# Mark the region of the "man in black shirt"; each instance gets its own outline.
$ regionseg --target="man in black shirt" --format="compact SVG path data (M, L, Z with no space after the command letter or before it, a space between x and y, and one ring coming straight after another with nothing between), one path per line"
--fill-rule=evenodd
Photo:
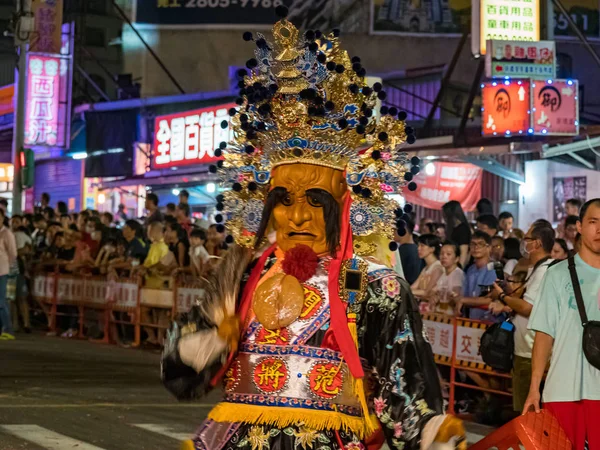
M407 220L406 231L405 236L398 236L397 240L400 245L398 251L399 251L402 267L406 281L410 284L414 283L420 274L422 267L422 262L419 258L418 253L418 246L414 243L413 235L415 224L412 220Z

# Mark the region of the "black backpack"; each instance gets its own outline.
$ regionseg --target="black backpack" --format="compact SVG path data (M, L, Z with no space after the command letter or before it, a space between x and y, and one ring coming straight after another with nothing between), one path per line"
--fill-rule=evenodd
M488 327L481 337L480 346L480 350L481 356L484 362L495 370L503 372L509 372L513 369L514 339L515 327L509 318L505 321L494 324Z

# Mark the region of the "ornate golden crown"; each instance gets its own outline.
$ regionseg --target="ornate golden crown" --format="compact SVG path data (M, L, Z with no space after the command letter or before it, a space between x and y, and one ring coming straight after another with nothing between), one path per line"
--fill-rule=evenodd
M385 195L399 192L412 178L406 154L401 150L402 144L415 142L414 131L403 123L407 113L384 107L378 121L374 109L378 99L383 100L387 97L379 82L369 87L365 81L366 72L358 57L350 58L339 42L339 32L335 31L327 35L309 30L301 37L297 28L289 21L282 19L273 26L274 45L261 34L244 33L244 40L256 43L255 57L246 62L247 69L238 70L240 95L236 102L240 107L229 110L235 139L229 143L221 143L215 154L224 158L212 171L220 173L223 182L232 186L232 190L219 197L217 220L225 221L235 240L241 245L252 246L260 223L263 204L272 169L280 165L301 163L331 167L346 172L348 185L352 186L353 202L351 212L353 234L360 236L382 233L392 239L397 217L394 212L399 206Z

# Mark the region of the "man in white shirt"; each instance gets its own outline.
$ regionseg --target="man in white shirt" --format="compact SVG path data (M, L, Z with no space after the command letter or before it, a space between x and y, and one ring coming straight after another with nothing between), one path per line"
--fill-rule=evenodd
M524 256L529 258L533 265L528 271L523 298L511 292L505 293L496 285L495 296L499 299L489 306L496 313L502 312L506 306L516 313L512 323L515 327L514 340L513 381L513 407L515 411L522 411L529 391L532 373L532 351L534 339L534 332L528 329L529 317L535 303L540 300L540 288L547 269L553 260L549 258L554 242L555 232L549 225L543 222L536 222L528 231L523 240Z
M540 299L535 306L529 322L529 328L536 331L532 355L533 370L530 391L524 407L524 414L532 406L537 413L540 409L540 386L550 354L551 361L543 392L544 407L554 415L572 443L574 450L583 450L586 439L590 449L600 449L600 428L597 423L600 412L600 371L589 363L582 350L583 329L569 269L569 261L562 261L549 269L542 283ZM600 320L599 294L600 290L600 197L586 203L582 208L577 227L581 237L581 249L574 259L576 275L581 291L583 304L590 322Z

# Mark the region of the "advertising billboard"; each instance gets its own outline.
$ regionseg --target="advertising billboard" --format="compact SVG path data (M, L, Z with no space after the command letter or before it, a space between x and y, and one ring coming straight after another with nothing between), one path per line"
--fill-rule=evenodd
M577 80L554 80L550 79L545 81L539 80L532 82L532 120L533 122L532 127L535 134L552 135L575 135L579 134L579 128L578 113L579 109L578 92L578 84Z
M406 34L410 35L433 34L461 34L465 28L469 26L471 17L471 0L420 1L416 0L371 0L371 34Z
M33 14L35 23L35 33L32 33L29 51L36 52L60 53L62 44L62 34L63 4L63 0L54 0L50 1L44 0L31 0L31 10Z
M471 211L475 210L477 203L481 198L482 169L469 163L452 163L435 161L427 164L427 166L432 165L434 169L428 168L420 172L415 178L418 187L414 192L406 191L402 194L407 202L429 208L439 210L447 201L457 200L465 211Z
M530 132L530 82L527 80L516 80L512 81L496 82L495 81L482 84L482 135L487 136L507 135L516 134L526 134Z
M554 41L523 42L517 41L497 41L491 40L487 42L486 67L486 77L491 78L497 77L538 78L547 79L556 77L556 70L555 57L556 53Z
M214 151L222 141L228 142L233 138L231 126L222 129L221 122L226 121L229 125L230 117L227 113L229 109L237 106L235 103L215 106L184 112L155 117L154 138L154 144L152 160L152 167L156 169L210 163L220 159L214 156Z
M491 40L518 41L536 42L540 40L540 7L539 0L472 0L472 51L474 55L486 55L486 41Z

